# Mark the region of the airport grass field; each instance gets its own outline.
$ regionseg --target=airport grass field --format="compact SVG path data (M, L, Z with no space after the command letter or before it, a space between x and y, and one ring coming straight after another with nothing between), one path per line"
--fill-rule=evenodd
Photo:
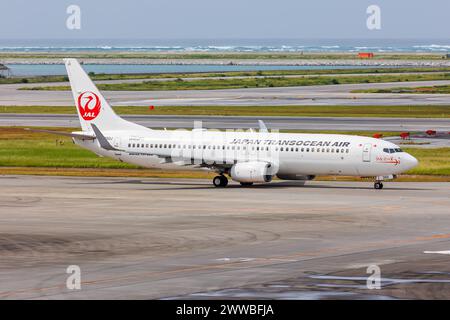
M263 77L307 75L325 75L329 74L344 75L350 74L354 75L361 74L391 74L414 73L437 73L450 72L450 67L396 67L386 68L379 67L375 68L336 69L310 70L277 70L255 71L239 71L217 72L176 73L142 73L122 74L88 73L93 81L110 80L154 79L195 78L216 78L239 77ZM68 77L63 75L47 75L49 76L11 77L0 77L0 84L38 83L63 82L68 81Z
M230 89L253 88L283 87L302 86L325 85L368 83L422 81L450 80L450 73L430 73L424 74L419 74L358 75L346 76L313 76L307 77L303 76L295 77L254 77L222 79L201 79L185 80L178 78L174 80L133 82L98 84L97 86L100 90L111 91L146 91L169 90L207 90ZM60 86L56 84L51 86L26 86L18 89L21 90L69 91L70 87L66 85Z
M402 93L425 94L450 94L450 85L443 85L441 86L432 86L418 87L412 88L400 87L381 89L354 90L353 89L352 93Z
M74 145L70 138L42 133L31 132L17 127L1 127L0 132L0 174L27 174L50 175L91 176L121 176L154 177L203 178L211 177L209 173L194 171L170 171L146 169L107 158L99 157L93 153ZM450 181L450 148L429 149L403 148L409 153L419 159L420 165L407 173L401 178L405 181ZM63 131L74 131L78 128L46 128ZM372 135L373 133L365 132L346 132L347 134ZM353 180L356 178L339 177L340 180ZM321 177L318 179L337 179L329 177Z
M436 106L356 106L341 106L336 106L162 106L151 109L147 106L119 106L113 107L117 114L122 115L181 115L186 116L190 115L213 116L295 116L320 117L393 117L400 118L404 117L415 118L450 118L450 105ZM29 114L76 114L75 107L69 106L0 106L0 113Z

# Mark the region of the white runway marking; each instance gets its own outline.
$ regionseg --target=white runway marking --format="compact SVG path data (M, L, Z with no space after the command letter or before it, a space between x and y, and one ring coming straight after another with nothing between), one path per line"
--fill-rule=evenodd
M446 250L448 251L424 251L425 254L437 254L450 255L450 250Z

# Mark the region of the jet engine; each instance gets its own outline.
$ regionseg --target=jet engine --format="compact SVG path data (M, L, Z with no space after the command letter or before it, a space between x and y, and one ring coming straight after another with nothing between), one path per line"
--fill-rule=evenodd
M232 179L238 182L245 183L259 183L270 182L272 179L271 164L266 162L250 161L251 162L244 162L233 165L230 171L230 175Z

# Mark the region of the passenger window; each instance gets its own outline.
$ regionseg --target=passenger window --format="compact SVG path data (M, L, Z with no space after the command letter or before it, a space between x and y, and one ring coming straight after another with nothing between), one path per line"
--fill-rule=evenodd
M284 151L284 148L282 147L281 146L280 151Z
M131 147L131 144L128 144L128 147Z

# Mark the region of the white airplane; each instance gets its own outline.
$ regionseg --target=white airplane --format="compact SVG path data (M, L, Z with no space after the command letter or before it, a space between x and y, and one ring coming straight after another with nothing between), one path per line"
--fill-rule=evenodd
M383 180L395 178L397 174L407 171L418 164L418 160L391 142L368 137L328 134L288 134L268 131L264 123L260 121L260 130L224 132L195 128L191 130L155 130L124 120L116 114L85 72L76 59L64 59L82 130L78 132L68 133L76 144L99 155L148 168L185 169L209 170L217 173L212 182L217 187L225 187L228 183L227 175L244 186L256 183L269 183L274 176L284 180L310 180L319 175L343 175L375 178L374 189L383 189Z

